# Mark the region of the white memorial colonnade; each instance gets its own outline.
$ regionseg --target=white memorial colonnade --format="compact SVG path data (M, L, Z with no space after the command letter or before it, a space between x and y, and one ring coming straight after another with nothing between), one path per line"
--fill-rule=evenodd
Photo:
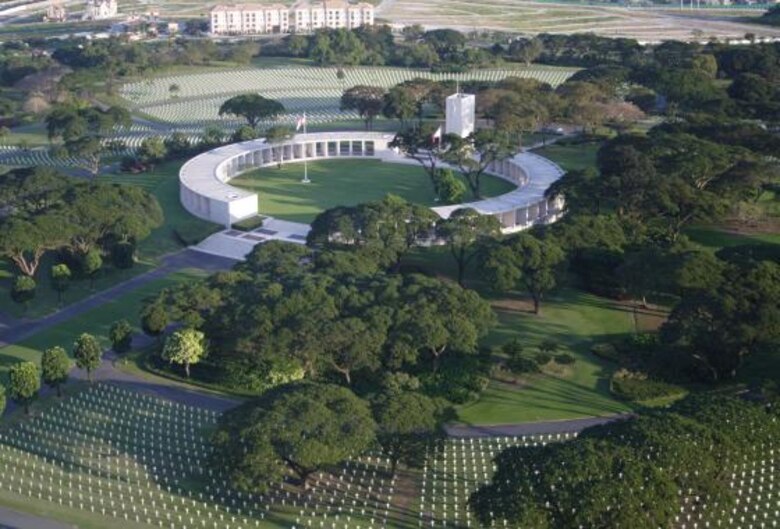
M389 163L418 163L396 153L388 146L394 136L386 133L354 131L299 134L285 141L274 143L259 139L223 146L196 156L183 165L180 171L180 200L185 209L199 218L221 224L228 228L235 222L258 214L258 198L256 194L230 185L229 180L243 172L276 164L335 158L377 158ZM553 222L561 216L563 203L562 198L548 199L543 195L547 188L564 174L560 167L543 157L530 153L520 153L511 158L494 164L486 172L518 185L517 189L496 197L468 203L434 207L433 211L446 219L455 210L465 207L473 208L483 214L493 215L498 218L505 233L522 230L535 224ZM370 174L366 174L366 185L370 185Z

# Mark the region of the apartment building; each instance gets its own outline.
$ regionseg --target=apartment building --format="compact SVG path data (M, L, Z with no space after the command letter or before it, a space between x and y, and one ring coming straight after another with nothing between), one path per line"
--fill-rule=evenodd
M280 4L250 4L218 5L211 10L210 25L211 33L217 35L247 35L273 33L306 33L322 28L356 28L361 26L374 24L374 6L364 2L352 4L344 0L327 0L320 2L310 2L306 0L300 0L290 7Z

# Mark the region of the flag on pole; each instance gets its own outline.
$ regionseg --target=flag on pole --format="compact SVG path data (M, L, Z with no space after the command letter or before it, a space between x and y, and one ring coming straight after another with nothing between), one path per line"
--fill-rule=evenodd
M441 142L442 136L442 130L441 126L439 126L432 136L432 140L434 143Z
M303 115L297 118L296 123L296 133L301 127L305 127L306 123L306 117L305 112Z

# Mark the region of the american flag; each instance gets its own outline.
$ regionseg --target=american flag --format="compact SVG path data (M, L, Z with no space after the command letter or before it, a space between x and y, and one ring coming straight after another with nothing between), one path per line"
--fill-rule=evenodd
M301 127L305 127L306 123L306 118L305 111L302 116L298 117L296 121L296 133Z

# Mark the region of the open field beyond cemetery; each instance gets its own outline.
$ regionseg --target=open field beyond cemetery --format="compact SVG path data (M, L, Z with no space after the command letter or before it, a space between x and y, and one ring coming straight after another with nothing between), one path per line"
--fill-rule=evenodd
M480 31L488 29L527 33L593 33L610 37L625 37L648 41L675 39L681 40L732 37L742 38L746 32L770 36L780 36L780 30L746 23L741 17L759 16L760 10L713 10L681 11L673 6L651 9L633 8L604 4L587 4L583 2L545 2L522 0L500 0L493 2L470 2L463 0L434 0L423 2L416 0L389 0L381 6L379 16L396 24L405 25L419 23L426 26L450 27L464 31ZM740 18L729 16L739 12Z
M776 37L780 31L747 23L746 19L760 14L761 10L730 6L726 9L679 10L676 4L650 8L626 7L602 2L518 0L508 0L468 2L464 0L371 0L378 7L376 15L379 20L395 25L421 24L428 27L450 27L466 31L482 30L486 29L526 33L565 33L590 32L606 36L636 38L640 40L679 39L706 39L710 37L741 37L747 32ZM119 4L120 14L146 13L151 7L165 17L174 17L179 19L206 18L210 9L219 2L212 0L197 0L150 3L145 0L122 0ZM57 25L34 23L39 21L46 3L34 0L15 0L13 4L29 4L29 10L7 16L8 20L24 24L5 28L16 35L50 33L57 30ZM62 26L69 32L93 29L94 23L87 24L71 22ZM82 0L66 0L65 4L69 5L75 14L81 11ZM261 3L276 3L271 0L261 0Z

